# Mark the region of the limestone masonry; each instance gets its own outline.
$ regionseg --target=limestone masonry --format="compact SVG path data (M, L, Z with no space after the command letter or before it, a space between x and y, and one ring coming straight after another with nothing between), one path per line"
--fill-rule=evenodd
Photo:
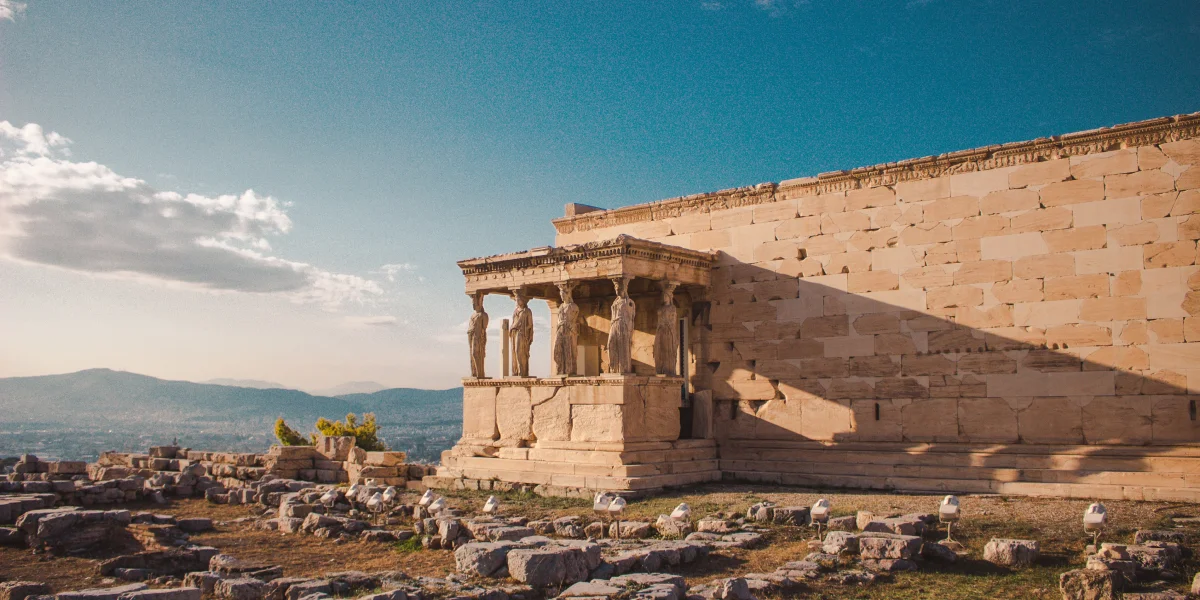
M492 488L529 485L544 493L569 494L598 489L641 491L718 479L861 488L1058 495L1076 497L1200 501L1200 265L1200 112L1038 140L1002 145L610 210L568 204L566 217L554 220L557 247L460 262L470 295L505 294L550 303L555 335L569 343L574 364L552 365L553 378L510 377L507 359L501 373L482 373L482 344L472 342L479 371L464 381L464 434L429 484ZM506 360L511 340L501 339Z

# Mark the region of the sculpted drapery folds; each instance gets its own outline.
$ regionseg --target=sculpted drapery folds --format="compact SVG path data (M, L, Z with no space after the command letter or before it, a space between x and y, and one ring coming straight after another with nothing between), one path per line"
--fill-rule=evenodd
M611 307L611 321L608 339L609 362L608 369L610 373L623 374L632 372L632 361L631 352L632 338L636 308L634 302L628 295L629 278L613 279L617 295Z
M484 368L489 317L483 309L483 293L474 293L472 297L474 311L468 322L468 339L470 358L471 376L477 378L485 378Z
M557 310L557 322L552 351L556 375L575 375L577 370L576 349L578 341L578 325L579 307L573 302L572 294L575 283L569 282L557 284L562 303Z
M677 284L664 280L661 284L662 296L662 305L658 312L655 338L654 355L656 374L674 376L678 374L677 364L679 347L677 310L674 303L674 294Z
M534 330L532 312L527 305L528 301L523 291L519 289L514 289L513 294L517 305L513 313L510 334L512 346L513 375L519 377L529 377L529 359Z

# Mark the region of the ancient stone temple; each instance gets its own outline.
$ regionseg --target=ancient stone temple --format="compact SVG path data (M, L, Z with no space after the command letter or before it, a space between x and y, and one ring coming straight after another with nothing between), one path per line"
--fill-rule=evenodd
M470 377L464 380L464 438L446 454L433 484L484 487L530 484L548 495L604 490L643 491L718 479L818 486L1200 501L1200 264L1200 117L1198 113L1030 141L995 146L609 210L568 204L566 216L554 220L556 246L460 262L469 295L501 294L518 299L512 323L522 322L524 302L546 301L552 309L551 340L532 340L532 329L512 329L500 342L486 346L486 315L476 299ZM527 377L531 343L549 343L554 361L549 378ZM505 354L503 373L483 373L484 347Z

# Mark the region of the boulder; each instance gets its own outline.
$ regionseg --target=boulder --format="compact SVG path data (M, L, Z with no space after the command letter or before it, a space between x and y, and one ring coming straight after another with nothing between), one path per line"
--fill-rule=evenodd
M692 533L693 527L690 521L673 519L667 515L659 515L655 523L654 527L661 536L669 538L683 538Z
M589 572L586 565L586 559L582 551L575 548L549 546L541 548L512 550L508 553L507 564L510 575L517 580L535 587L568 585L586 579Z
M1035 540L1018 540L993 538L985 545L983 560L1002 566L1013 567L1031 566L1041 553L1039 543Z
M116 600L122 595L127 593L139 591L148 589L146 585L142 583L134 583L121 586L109 588L99 588L68 592L61 592L56 595L56 600Z
M530 527L506 526L502 527L495 527L487 529L485 533L488 540L493 542L504 541L516 541L527 537L534 536L536 532ZM442 539L447 539L444 534Z
M1171 542L1149 541L1142 545L1127 546L1126 550L1139 569L1153 573L1176 570L1182 558L1182 547L1178 544Z
M52 593L50 588L46 583L23 581L9 581L0 583L0 600L23 600L29 596L44 595Z
M625 539L639 539L651 537L653 530L651 524L647 522L633 521L621 521L612 523L609 529L609 533L610 537Z
M827 528L832 531L836 530L845 531L853 531L857 529L856 518L855 516L844 516L831 518L827 521Z
M888 534L862 534L857 537L861 559L902 559L911 560L919 555L922 544L922 538L915 536Z
M183 580L185 586L199 588L204 595L212 595L215 591L216 584L222 578L217 573L206 571L199 571L186 574Z
M327 580L312 580L308 581L296 583L288 587L286 591L286 600L299 600L313 595L320 594L328 595L333 593L331 582Z
M718 600L756 600L749 588L746 579L739 577L725 579L715 591L715 598Z
M150 589L125 593L119 596L117 600L201 600L202 592L199 588L193 587L181 587L183 588L161 589Z
M775 507L772 512L771 519L773 523L782 525L801 526L808 524L810 508L803 506L791 506L787 507Z
M200 533L213 529L213 524L211 518L195 517L190 518L177 519L176 525L185 532L190 533Z
M728 520L715 517L706 517L699 520L696 525L697 532L713 533L722 534L731 533L738 530Z
M1115 600L1118 596L1118 585L1117 574L1112 571L1101 571L1089 569L1080 569L1066 572L1060 575L1059 587L1063 600Z
M1183 544L1185 540L1183 531L1159 530L1137 530L1134 536L1134 545L1140 545L1150 541L1172 542L1179 544Z
M955 563L958 559L958 553L944 541L933 543L924 543L921 552L922 557L928 560L933 560L948 563Z
M858 535L843 531L830 531L825 538L822 548L825 553L836 555L842 552L857 553L859 550Z
M871 571L882 572L916 571L918 567L915 562L907 559L865 559L861 561L861 566Z
M519 546L511 542L471 542L458 547L455 551L456 570L460 573L489 577L494 575L506 566L508 553Z
M260 580L248 577L240 577L235 579L222 579L217 582L214 591L215 596L224 600L262 600L267 590L267 584Z
M552 527L553 533L561 537L570 538L584 538L584 529L579 523L578 517L563 517L552 521ZM543 534L540 530L538 533Z

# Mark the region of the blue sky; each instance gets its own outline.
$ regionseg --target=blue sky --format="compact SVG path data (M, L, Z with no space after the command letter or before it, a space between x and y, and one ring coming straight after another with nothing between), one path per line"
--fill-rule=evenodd
M614 207L688 194L1200 110L1200 6L1195 2L795 1L462 3L27 2L0 1L0 116L11 125L7 167L33 168L35 155L74 165L98 163L106 172L141 181L128 194L193 193L198 201L155 196L173 216L128 217L127 196L62 195L46 199L0 187L0 218L42 218L35 235L0 228L0 307L0 376L41 374L104 366L181 379L258 378L311 389L364 378L395 386L448 387L466 372L465 344L458 330L470 311L454 260L548 244L554 236L550 222L568 201ZM40 154L29 150L29 123L70 138ZM188 236L212 238L202 252L174 247ZM512 309L504 299L487 303L494 322ZM174 208L205 208L192 222Z

